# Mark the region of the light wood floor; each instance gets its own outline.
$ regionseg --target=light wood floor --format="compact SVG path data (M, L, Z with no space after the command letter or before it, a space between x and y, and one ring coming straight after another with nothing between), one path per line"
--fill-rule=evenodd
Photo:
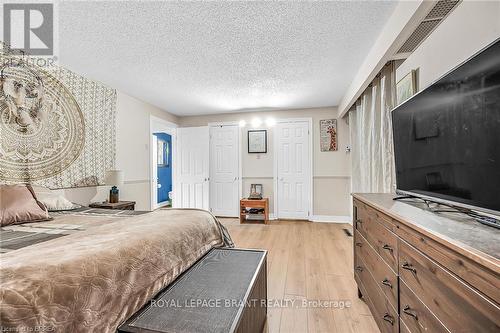
M281 332L285 333L300 332L362 333L379 332L378 328L365 303L357 297L357 290L353 275L353 261L352 238L346 235L342 228L352 229L351 225L343 224L303 222L299 221L272 221L269 225L255 224L241 224L235 219L220 219L226 225L237 247L246 248L259 248L268 250L268 297L274 304L274 300L295 300L295 306L269 308L266 332ZM304 300L343 301L350 302L350 307L340 308L322 308L296 306Z

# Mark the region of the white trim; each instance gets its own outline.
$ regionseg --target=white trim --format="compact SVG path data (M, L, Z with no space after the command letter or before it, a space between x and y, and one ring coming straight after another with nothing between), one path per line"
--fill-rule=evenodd
M313 175L314 171L313 158L313 145L314 137L313 139L312 117L306 117L302 118L286 118L278 119L275 123L285 123L304 122L308 123L309 154L308 158L310 162L310 184L309 207L309 220L312 215L313 211L313 199L314 188ZM273 192L274 204L274 215L279 220L278 207L279 204L278 199L278 188L277 179L278 167L277 162L278 158L277 153L278 155L278 137L277 133L273 132L273 186L274 194Z
M163 205L157 203L157 188L153 185L155 185L153 178L156 172L155 167L152 162L154 149L153 148L154 143L153 138L153 133L160 131L171 135L172 143L171 141L172 151L172 192L175 193L176 183L176 154L177 150L176 145L177 140L176 133L178 125L169 121L163 119L152 115L150 115L149 140L149 180L148 180L150 188L150 210L155 210ZM159 125L162 128L159 130L155 130L155 127ZM172 200L172 206L175 199L175 194Z
M269 216L269 220L277 220L277 218L274 213L270 213Z
M345 223L352 224L351 217L349 216L338 216L318 215L312 215L309 220L313 222L334 223Z
M209 189L210 187L211 179L210 175L211 155L210 157L211 144L212 140L210 132L210 127L234 126L236 126L238 130L238 142L237 146L238 150L238 188L239 186L238 192L239 196L238 201L243 197L242 183L243 179L242 174L242 147L241 149L242 141L242 131L239 125L239 121L229 121L225 122L212 122L208 123L209 133L209 164L208 162L209 168ZM237 218L239 215L239 202L238 205L238 213ZM209 197L209 206L211 202L210 195ZM213 207L208 207L211 212Z

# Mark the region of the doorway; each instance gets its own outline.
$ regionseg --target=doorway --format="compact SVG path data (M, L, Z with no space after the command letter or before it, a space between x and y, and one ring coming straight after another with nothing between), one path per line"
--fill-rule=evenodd
M312 211L312 121L310 118L282 120L278 122L275 128L275 156L275 213L278 218L287 219L309 219Z
M150 209L153 210L165 206L170 206L175 205L175 192L177 188L176 183L176 166L177 160L176 156L177 134L177 125L162 119L154 116L150 116L150 142L149 146L150 158Z
M157 190L157 206L171 206L173 180L172 167L172 136L169 134L160 132L152 134L156 137L156 168Z

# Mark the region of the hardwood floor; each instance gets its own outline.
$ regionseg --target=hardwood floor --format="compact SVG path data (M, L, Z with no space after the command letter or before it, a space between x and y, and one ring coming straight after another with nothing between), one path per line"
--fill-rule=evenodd
M268 299L276 306L268 308L268 318L265 332L281 332L285 333L300 332L362 333L379 332L366 304L357 297L357 290L352 271L353 259L352 238L346 235L342 228L353 229L349 224L319 223L300 221L272 221L269 225L255 224L246 224L240 225L237 219L221 219L222 223L227 227L237 247L246 248L260 248L268 250ZM318 300L323 301L323 308L310 303ZM338 305L333 301L344 301L345 307ZM309 300L310 307L302 305Z

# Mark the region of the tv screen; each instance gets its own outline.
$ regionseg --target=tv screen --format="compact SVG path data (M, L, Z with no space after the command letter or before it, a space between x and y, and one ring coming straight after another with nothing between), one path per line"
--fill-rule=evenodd
M427 88L393 110L392 115L397 187L399 192L435 198L469 208L500 214L500 39Z

